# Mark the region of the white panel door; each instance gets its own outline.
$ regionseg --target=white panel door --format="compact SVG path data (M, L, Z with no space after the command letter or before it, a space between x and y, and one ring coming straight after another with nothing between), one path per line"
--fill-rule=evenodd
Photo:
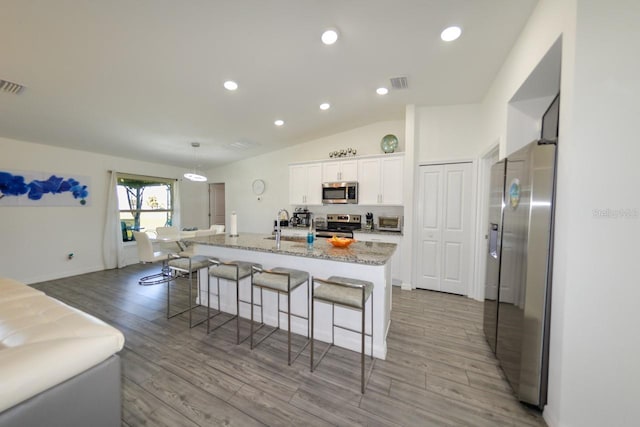
M420 243L418 247L419 275L417 287L433 290L465 295L468 293L470 272L471 212L472 207L471 174L472 170L470 163L420 166Z
M470 250L471 240L471 213L472 209L471 202L472 195L471 186L471 164L467 163L444 165L444 187L442 240L443 244L443 273L441 277L441 291L465 295L468 293L471 267L471 254Z
M419 262L417 288L440 290L441 239L441 221L440 217L442 194L443 187L441 182L442 176L442 166L420 167L419 199L419 205L422 209L419 221L419 231L420 241L418 249Z
M215 183L209 185L209 193L210 197L209 200L210 204L209 211L210 225L217 224L225 225L225 220L226 216L225 209L225 183Z

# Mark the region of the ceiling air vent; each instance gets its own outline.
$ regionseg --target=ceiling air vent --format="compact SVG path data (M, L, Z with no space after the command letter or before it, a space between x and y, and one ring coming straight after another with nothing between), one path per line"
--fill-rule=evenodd
M394 90L408 89L408 82L406 77L393 77L395 78L390 78L391 85Z
M0 90L6 92L15 94L19 94L24 88L22 85L8 81L2 80L0 80Z
M243 139L231 143L225 144L223 147L230 150L240 151L247 150L254 148L259 146L260 144L254 141Z

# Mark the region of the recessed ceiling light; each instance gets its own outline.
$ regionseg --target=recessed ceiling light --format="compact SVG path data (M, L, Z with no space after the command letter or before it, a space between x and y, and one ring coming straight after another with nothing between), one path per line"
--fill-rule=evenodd
M461 34L462 31L460 27L455 26L451 26L443 30L441 34L441 39L444 41L453 41L459 38Z
M324 31L321 37L322 42L327 45L331 45L335 43L338 39L338 32L335 28L331 28Z
M280 119L277 120L275 120L274 123L276 126L282 126L284 125L284 121Z
M319 106L321 110L328 110L330 108L330 104L328 103L321 103L323 104L319 104L321 105Z
M226 89L230 91L234 91L238 88L238 84L234 81L228 80L230 81L225 81L224 84L223 84Z
M377 89L376 88L376 93L380 95L384 95L388 94L388 89L385 87L381 87Z

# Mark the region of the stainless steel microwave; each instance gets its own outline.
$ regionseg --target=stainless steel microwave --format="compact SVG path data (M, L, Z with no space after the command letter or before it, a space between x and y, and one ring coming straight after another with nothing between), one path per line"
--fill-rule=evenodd
M322 204L358 204L358 182L327 182L322 184Z

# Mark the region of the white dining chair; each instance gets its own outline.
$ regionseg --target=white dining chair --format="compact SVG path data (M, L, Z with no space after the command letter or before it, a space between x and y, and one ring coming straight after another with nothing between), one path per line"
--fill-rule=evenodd
M225 232L225 225L218 224L214 224L210 226L209 230L210 230L214 232L214 234L220 234Z
M139 285L146 286L158 284L166 282L168 271L167 263L172 254L171 252L165 251L154 251L152 242L148 234L144 232L132 231L133 235L137 245L138 256L141 263L155 263L162 262L162 268L161 272L148 276L143 277L138 281Z
M166 227L157 227L155 231L159 239L164 239L171 240L169 239L180 240L180 230L175 226L168 226Z

